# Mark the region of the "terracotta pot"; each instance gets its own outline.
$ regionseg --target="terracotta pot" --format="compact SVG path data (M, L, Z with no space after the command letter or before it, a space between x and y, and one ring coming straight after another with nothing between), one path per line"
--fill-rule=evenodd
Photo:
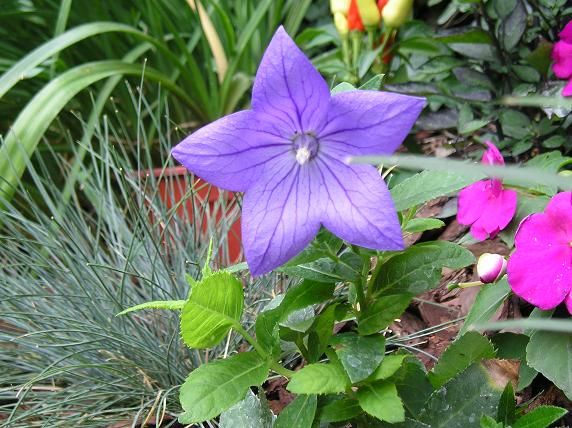
M190 174L183 166L163 169L159 168L152 170L152 174L158 179L158 194L168 209L178 205L177 216L186 221L199 221L202 233L200 238L207 242L210 238L207 232L207 225L214 221L216 225L220 225L221 219L231 217L236 219L229 229L226 240L219 249L219 254L228 253L230 263L236 263L242 260L241 239L241 228L240 217L235 214L239 207L238 201L234 193L225 191L207 183L201 179ZM184 203L180 203L182 199L189 191L190 183L195 191L192 196L187 198ZM226 202L223 207L222 201ZM197 216L195 211L199 211Z

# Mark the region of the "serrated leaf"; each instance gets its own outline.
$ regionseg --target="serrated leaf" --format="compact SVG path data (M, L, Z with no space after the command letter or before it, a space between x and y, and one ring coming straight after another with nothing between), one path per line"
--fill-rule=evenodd
M492 417L496 415L498 403L500 398L500 390L495 386L484 368L476 363L432 394L421 413L418 419L434 428L480 428L480 416L487 415Z
M395 383L399 394L407 411L408 415L417 418L418 414L422 410L433 391L433 388L427 379L425 368L422 362L408 354L401 367L392 378Z
M187 300L173 300L171 301L157 301L147 302L134 306L128 308L115 315L118 316L123 315L132 312L147 309L155 309L174 310L178 310L182 309Z
M327 404L319 410L320 421L325 422L342 422L354 418L363 412L357 400L348 398L343 398Z
M264 395L259 398L249 389L245 398L220 415L219 428L250 428L254 427L261 428L272 428L275 417L269 408Z
M517 421L513 426L513 428L547 428L564 416L568 412L565 409L554 406L541 406L532 410L517 420Z
M444 222L438 219L430 218L414 218L407 222L406 226L404 229L405 232L414 233L423 232L429 230L438 229L446 225Z
M380 335L367 337L358 335L354 333L342 333L331 338L330 344L335 351L352 383L357 383L363 380L372 374L382 361L385 353L385 338Z
M443 171L423 171L401 182L391 189L391 193L395 206L396 210L401 211L424 203L430 200L456 192L473 183L481 178L480 176L470 177L451 172Z
M405 421L405 414L402 402L398 395L395 384L387 381L380 381L372 384L361 386L357 393L358 402L364 411L380 420L392 423L401 422Z
M413 298L411 294L395 294L397 295L382 296L378 298L374 303L368 306L358 314L358 331L363 335L367 335L374 334L386 328L397 318L402 314L409 305Z
M212 274L194 286L190 297L184 306L181 315L181 334L184 341L189 347L201 349L211 347L219 343L225 338L233 324L239 322L242 314L244 297L242 284L228 272L220 271Z
M515 421L516 403L513 387L510 380L505 387L502 393L499 403L496 420L501 421L504 425L509 426Z
M472 253L459 245L445 241L430 241L410 247L402 253L395 256L385 263L376 281L376 293L391 294L420 294L430 290L438 285L443 267L458 269L474 264L475 259Z
M469 331L472 325L488 322L504 302L506 298L510 295L511 291L505 275L500 281L482 286L471 308L459 333L461 335L463 335Z
M566 396L572 400L572 334L546 331L537 331L531 337L526 349L527 351L527 362L529 366L541 373L563 391Z
M370 381L387 379L394 375L398 370L402 367L404 359L408 357L408 355L403 354L401 355L391 355L385 356L381 364L367 380Z
M479 333L475 332L468 332L450 344L428 376L430 382L435 388L439 388L451 379L463 371L472 364L484 359L495 357L495 350L490 341Z
M184 424L188 424L205 421L214 418L244 398L249 387L261 385L265 381L269 370L268 363L262 359L254 352L245 352L228 358L203 365L191 372L180 389L180 401L185 413L179 417L179 421Z
M340 365L332 363L327 364L319 363L314 364L310 364L295 372L289 382L287 389L291 392L297 394L332 394L345 392L350 385L349 379Z
M288 406L284 408L275 421L274 428L291 428L295 427L304 428L311 428L317 408L317 399L316 395L298 395Z

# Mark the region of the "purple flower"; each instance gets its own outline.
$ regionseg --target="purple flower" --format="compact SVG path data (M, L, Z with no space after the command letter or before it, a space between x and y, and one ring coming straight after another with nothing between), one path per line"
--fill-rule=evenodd
M552 309L564 301L568 310L572 315L572 192L563 192L555 195L543 212L528 216L521 222L515 238L516 251L512 254L508 262L508 281L514 293L530 303L544 310Z
M502 179L492 178L487 180L479 181L463 189L459 194L457 220L461 225L471 225L470 234L476 239L482 241L488 237L493 238L510 223L515 214L517 206L517 191L503 188ZM485 165L504 165L504 158L496 146L490 142L486 142L488 149L484 152L481 163Z
M281 26L266 50L254 82L251 110L241 111L222 118L196 131L173 149L172 155L193 173L219 187L232 191L245 192L243 203L243 244L246 258L253 275L261 275L281 265L304 249L315 236L322 225L341 238L353 244L373 249L398 250L403 248L400 225L388 190L375 167L367 165L350 165L345 160L350 156L393 153L405 138L424 105L424 99L385 92L369 91L350 91L331 96L328 85Z

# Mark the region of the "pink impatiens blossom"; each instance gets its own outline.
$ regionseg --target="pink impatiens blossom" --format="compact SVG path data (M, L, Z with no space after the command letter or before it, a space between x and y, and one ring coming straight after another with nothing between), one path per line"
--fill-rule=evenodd
M503 188L502 180L495 178L476 182L462 190L459 194L457 219L460 224L471 225L470 232L475 239L483 241L489 237L493 238L510 223L516 211L517 203L517 195L516 191ZM502 155L495 145L490 142L486 142L488 149L483 153L482 161L483 165L504 165L504 160Z
M499 254L483 253L479 258L477 264L477 271L480 281L485 284L496 282L506 273L507 261L503 256Z
M554 74L559 78L564 79L569 79L568 83L564 88L562 92L562 96L572 96L572 21L571 19L559 35L561 39L554 46L552 53L552 59L554 60L553 69Z
M524 219L520 225L515 238L515 244L516 250L511 256L508 263L508 281L514 293L530 303L544 310L552 309L564 301L568 310L572 315L572 192L562 192L553 197L543 213L534 214Z

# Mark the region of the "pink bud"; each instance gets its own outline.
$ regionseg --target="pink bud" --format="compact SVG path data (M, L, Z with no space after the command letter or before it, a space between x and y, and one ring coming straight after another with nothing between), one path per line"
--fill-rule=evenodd
M487 253L483 253L479 258L477 264L477 272L482 283L491 283L495 282L499 279L506 273L507 261L502 255Z

